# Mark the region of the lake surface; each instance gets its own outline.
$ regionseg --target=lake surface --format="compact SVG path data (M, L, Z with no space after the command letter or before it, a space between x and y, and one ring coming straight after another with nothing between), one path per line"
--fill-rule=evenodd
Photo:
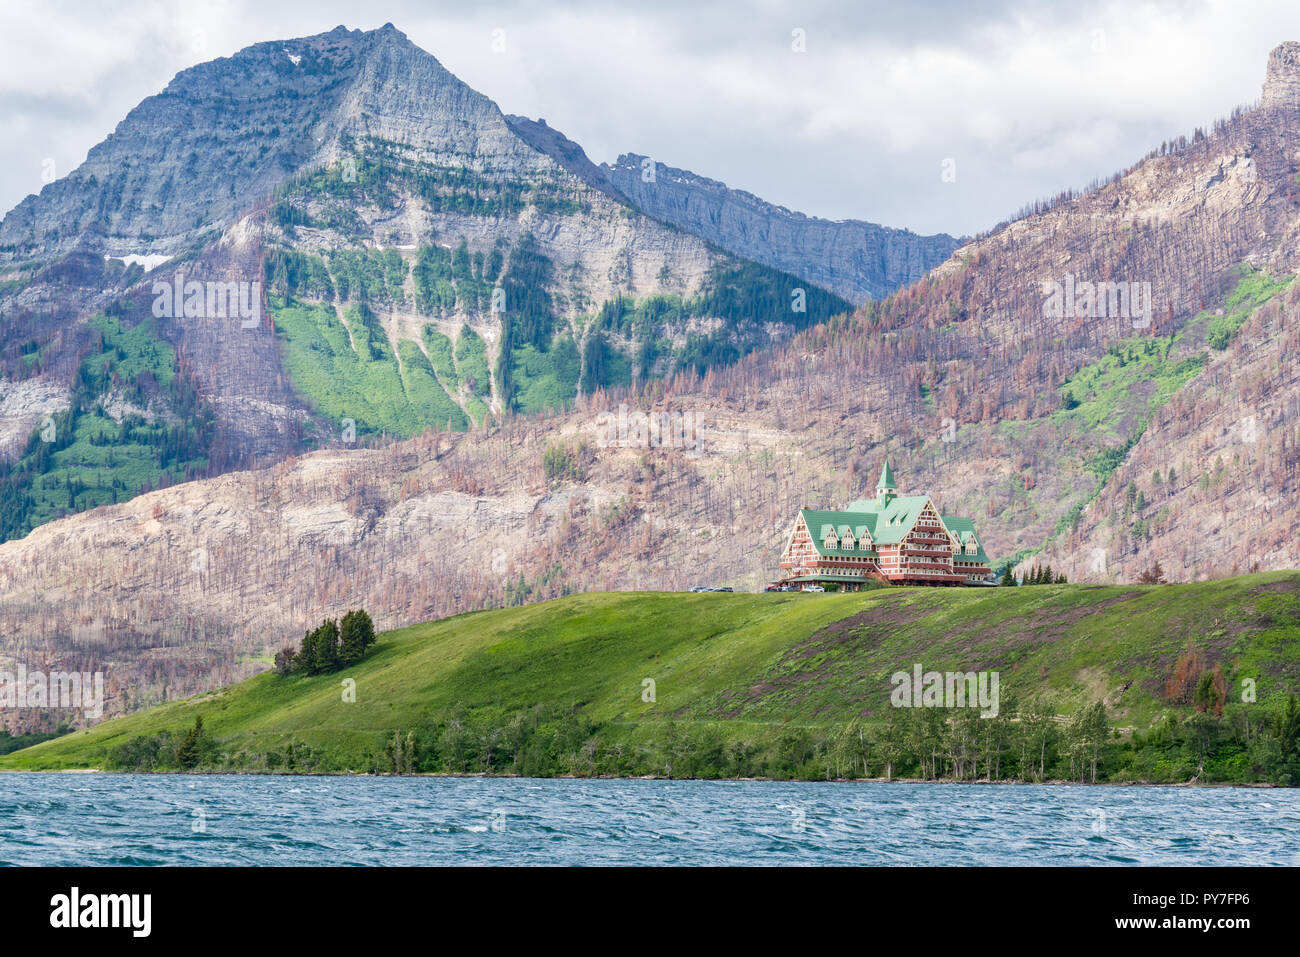
M648 864L691 865L1012 865L1203 865L1300 864L1300 790L1110 787L659 781L0 773L0 863L24 865L420 865Z

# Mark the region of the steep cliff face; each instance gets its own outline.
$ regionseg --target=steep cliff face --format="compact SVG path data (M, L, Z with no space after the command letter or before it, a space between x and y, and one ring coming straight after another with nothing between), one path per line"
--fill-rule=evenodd
M1266 70L1266 77L1262 92L1260 104L1261 109L1278 108L1284 110L1294 110L1300 107L1300 43L1290 41L1279 45L1272 50L1268 59Z
M807 216L767 203L747 192L729 189L725 184L633 154L623 154L614 164L602 166L613 186L642 212L699 236L732 253L792 273L857 303L882 297L921 278L931 268L947 259L958 245L958 240L945 234L926 236L861 221L835 222Z

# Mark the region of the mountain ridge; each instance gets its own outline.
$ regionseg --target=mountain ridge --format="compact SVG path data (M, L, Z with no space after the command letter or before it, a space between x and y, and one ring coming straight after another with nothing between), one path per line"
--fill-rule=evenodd
M732 252L786 271L796 272L859 305L920 279L928 270L947 259L964 241L942 233L928 236L858 220L829 220L809 216L766 202L746 191L731 189L725 183L666 165L641 154L625 153L613 163L600 166L615 189L648 214L706 237ZM647 182L652 167L655 175Z

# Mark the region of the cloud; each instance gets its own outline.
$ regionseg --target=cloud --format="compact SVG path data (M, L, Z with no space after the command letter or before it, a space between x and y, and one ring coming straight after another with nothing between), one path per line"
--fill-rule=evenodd
M389 21L506 111L543 118L578 142L597 163L628 151L645 153L809 214L876 221L926 232L970 233L988 227L1024 204L1125 167L1153 147L1257 98L1268 50L1282 40L1300 38L1300 13L1291 2L1122 3L1099 0L1064 6L1045 2L912 5L823 0L802 3L714 4L668 0L517 2L477 5L321 0L271 4L232 0L193 5L137 2L88 7L16 0L0 11L0 33L12 40L0 65L0 107L10 134L0 141L0 207L7 209L40 186L41 163L53 156L62 175L139 100L160 90L178 70L256 42L319 33L339 24L370 29ZM956 164L956 182L940 178L945 159ZM791 49L796 28L806 37L806 53Z

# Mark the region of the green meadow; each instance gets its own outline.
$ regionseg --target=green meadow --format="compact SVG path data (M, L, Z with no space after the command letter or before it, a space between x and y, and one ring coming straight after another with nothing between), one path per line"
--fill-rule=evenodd
M1051 585L962 590L882 588L857 594L611 593L576 595L527 606L472 613L386 632L363 662L340 672L312 677L266 673L230 687L113 720L0 757L0 768L356 772L403 772L801 778L911 776L1092 780L1133 781L1300 781L1300 722L1290 698L1300 680L1300 573L1286 572L1183 585L1142 586ZM897 708L890 705L891 674L923 669L1000 673L1000 714L982 719L974 709ZM180 766L175 754L201 717L201 746Z

